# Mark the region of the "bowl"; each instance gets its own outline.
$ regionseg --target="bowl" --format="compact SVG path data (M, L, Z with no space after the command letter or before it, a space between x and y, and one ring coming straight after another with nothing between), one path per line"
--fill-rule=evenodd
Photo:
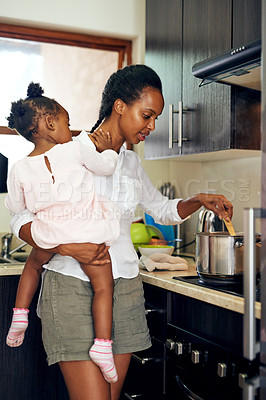
M158 245L143 245L138 247L138 251L139 251L141 255L148 257L154 254L159 253L164 253L170 255L172 255L174 250L174 246Z

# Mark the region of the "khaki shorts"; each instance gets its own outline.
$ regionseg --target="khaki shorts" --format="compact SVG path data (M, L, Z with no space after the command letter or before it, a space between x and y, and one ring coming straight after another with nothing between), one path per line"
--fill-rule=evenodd
M94 335L93 322L91 310L91 306L93 293L90 283L52 271L46 270L43 280L43 287L39 307L39 311L42 322L42 335L44 347L47 354L47 360L49 365L62 361L90 360L88 352L93 343ZM119 354L130 353L143 350L149 348L151 344L150 338L145 315L144 300L144 295L140 276L132 279L119 278L115 280L113 303L113 324L112 328L113 354Z

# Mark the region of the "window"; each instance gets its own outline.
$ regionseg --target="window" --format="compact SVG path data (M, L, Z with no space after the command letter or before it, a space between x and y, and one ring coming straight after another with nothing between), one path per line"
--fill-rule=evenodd
M0 86L1 90L0 107L0 134L9 135L17 135L14 131L8 129L6 117L10 114L11 102L21 98L25 98L28 85L31 81L40 83L44 90L44 94L55 99L69 112L71 127L74 136L84 128L89 131L98 119L98 114L103 87L109 76L119 68L131 63L131 41L119 39L55 31L10 25L0 24ZM7 154L8 148L6 138L0 136L0 152L10 159L11 155ZM20 137L18 147L21 152L21 142L26 140ZM30 143L26 143L24 149L27 153ZM14 144L12 151L14 157Z
M11 101L21 98L25 98L27 87L30 81L40 82L45 91L45 94L58 100L69 112L71 120L71 126L72 130L89 129L97 119L102 89L110 74L125 65L131 63L131 41L111 38L31 28L0 24L0 84L2 96L0 102L0 133L8 133L6 118L9 114Z

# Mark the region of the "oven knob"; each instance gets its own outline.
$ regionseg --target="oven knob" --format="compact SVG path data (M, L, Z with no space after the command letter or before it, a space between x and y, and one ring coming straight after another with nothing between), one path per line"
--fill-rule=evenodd
M175 345L175 353L178 355L182 355L183 353L183 343L179 342L176 342Z
M175 348L175 342L171 339L167 339L166 342L166 347L171 351L173 351Z
M194 364L198 364L200 360L200 358L201 352L197 350L192 350L191 357L192 361Z
M226 377L227 373L227 364L225 363L218 363L217 371L217 375L222 378L225 377Z

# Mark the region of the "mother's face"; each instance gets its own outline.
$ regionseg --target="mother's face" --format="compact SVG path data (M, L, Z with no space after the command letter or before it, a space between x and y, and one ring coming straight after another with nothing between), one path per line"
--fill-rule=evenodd
M120 129L120 133L126 141L132 144L137 144L144 141L147 136L155 129L155 121L162 112L164 106L164 102L163 97L160 91L156 89L152 88L145 88L142 93L141 97L131 105L126 105L124 102L121 109L119 124Z

